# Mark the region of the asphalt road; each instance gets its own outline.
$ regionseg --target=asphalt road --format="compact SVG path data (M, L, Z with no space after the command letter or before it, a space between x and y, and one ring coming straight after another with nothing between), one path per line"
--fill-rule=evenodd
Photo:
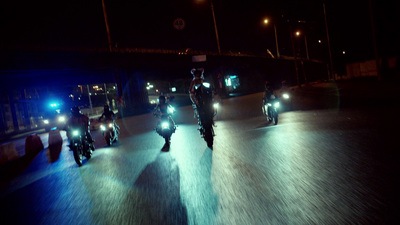
M164 141L153 129L157 121L149 114L126 118L117 121L122 128L119 144L108 148L99 133L93 132L97 148L90 160L78 167L66 145L65 140L59 159L50 164L46 149L40 152L23 172L0 187L0 218L8 224L392 224L399 220L399 171L398 135L395 131L400 125L397 116L400 110L395 107L352 107L340 108L339 100L333 94L327 97L328 105L322 103L313 110L313 99L304 100L294 99L294 111L281 112L278 125L268 124L260 112L261 93L225 99L216 121L214 149L209 149L200 137L191 107L179 107L175 117L178 127L168 152L162 151ZM320 101L324 98L319 96L316 100Z

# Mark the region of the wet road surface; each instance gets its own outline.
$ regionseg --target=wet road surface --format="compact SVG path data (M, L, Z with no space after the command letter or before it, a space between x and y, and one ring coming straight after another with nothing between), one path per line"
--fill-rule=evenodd
M200 137L191 107L178 108L175 118L178 128L172 137L170 151L162 152L163 140L153 129L157 120L149 114L126 118L117 121L121 127L120 143L107 148L101 134L94 132L97 148L92 158L80 167L76 164L65 140L60 157L56 162L50 163L46 154L47 149L43 150L22 173L1 187L0 217L7 219L7 224L353 224L389 224L398 220L399 210L398 206L399 172L398 135L393 130L398 128L398 108L339 108L296 110L281 113L278 125L269 124L260 112L261 93L239 97L225 99L216 122L214 148L210 149Z

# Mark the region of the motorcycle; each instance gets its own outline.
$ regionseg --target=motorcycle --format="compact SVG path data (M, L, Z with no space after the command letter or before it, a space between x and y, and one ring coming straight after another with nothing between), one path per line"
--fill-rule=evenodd
M106 122L100 125L100 129L103 133L103 135L108 146L111 146L114 142L118 141L118 135L119 133L117 127L116 129L115 121L104 121Z
M278 121L278 117L280 105L280 100L273 95L271 95L271 97L269 101L265 101L267 100L263 99L263 104L262 109L263 113L266 117L269 122L274 122L274 125L277 125Z
M69 132L71 133L69 139L70 139L70 143L69 147L73 152L74 158L79 167L80 166L82 165L83 156L85 156L88 160L91 158L92 154L92 150L89 142L88 141L87 137L82 130L78 129L73 129Z
M210 83L204 82L195 86L195 90L194 92L197 102L196 106L198 122L200 127L199 128L200 134L206 142L208 147L212 149L214 136L215 136L213 127L214 125L214 117L216 114L216 110L213 101L213 93Z
M172 134L175 132L176 128L176 126L171 117L171 113L172 115L175 111L175 110L172 106L168 106L167 113L154 113L155 116L160 118L160 120L156 128L156 132L165 139L165 144L169 146Z

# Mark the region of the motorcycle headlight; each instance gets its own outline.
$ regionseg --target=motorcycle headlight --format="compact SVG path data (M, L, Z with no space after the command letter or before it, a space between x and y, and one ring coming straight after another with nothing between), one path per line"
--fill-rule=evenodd
M47 120L43 120L44 125L45 124L49 124L49 120L45 119Z
M277 108L279 108L280 104L281 103L277 102L275 104L274 102L274 107Z
M174 113L175 110L174 107L170 106L168 108L169 113Z
M113 128L113 124L111 123L109 123L108 126L109 128Z
M72 136L79 136L79 132L80 134L79 130L73 130L72 132Z
M168 129L169 127L169 122L163 122L161 125L162 129Z
M281 96L285 99L289 99L289 97L290 99L289 94L285 93Z
M62 123L66 121L66 120L65 116L59 116L58 118L58 122Z
M219 105L219 103L214 103L213 106L215 109L218 109Z
M100 125L100 129L103 131L107 130L106 129L106 125L105 127L102 123L102 125Z
M207 87L205 88L210 88L210 83L206 82L203 82L203 86Z

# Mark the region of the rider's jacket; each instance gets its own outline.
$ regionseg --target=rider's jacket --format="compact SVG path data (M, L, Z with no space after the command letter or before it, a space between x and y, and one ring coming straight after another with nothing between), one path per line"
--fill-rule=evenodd
M168 107L172 107L167 103L163 104L156 104L158 105L154 108L153 113L156 114L161 114L165 115L169 114L168 109Z
M196 102L194 91L195 91L195 86L199 84L202 84L203 83L203 79L199 78L195 78L197 77L193 78L193 79L190 84L189 90L190 96L190 98L193 104L194 103Z
M106 121L111 120L113 120L114 115L115 115L113 111L109 110L111 111L104 111L100 118L98 119L101 120L104 116Z
M66 129L68 130L74 128L79 128L85 130L83 131L87 131L89 126L89 118L86 116L82 114L79 114L79 116L71 116L67 122L66 125Z

